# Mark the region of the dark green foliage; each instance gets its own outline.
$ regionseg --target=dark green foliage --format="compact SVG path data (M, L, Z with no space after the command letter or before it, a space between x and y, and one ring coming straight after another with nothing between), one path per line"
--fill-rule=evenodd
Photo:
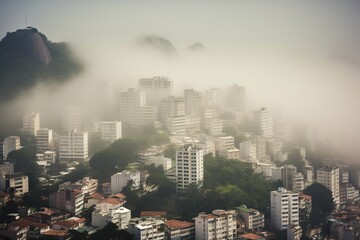
M87 174L87 172L88 168L82 164L79 164L74 171L73 171L66 175L62 177L62 181L65 182L75 182L80 180L84 178Z
M52 83L60 83L65 81L72 76L80 72L82 68L78 61L73 57L70 48L66 43L53 43L47 40L44 34L38 33L36 29L22 29L15 32L9 33L0 41L0 100L8 100L16 96L23 91L31 88L36 85L37 82ZM29 36L35 33L39 34L48 50L51 56L52 60L49 65L44 64L38 61L30 52L32 51L29 46Z
M109 144L105 141L100 138L100 134L98 133L93 133L89 134L89 155L91 155L95 153L99 152L105 149Z
M312 211L310 217L312 227L313 226L319 226L325 219L335 208L335 206L331 191L324 186L318 183L314 183L308 187L304 190L304 194L310 195L312 198Z
M90 161L90 166L93 170L97 171L99 179L102 180L109 180L110 176L114 173L118 171L122 170L130 163L136 161L137 157L136 152L137 148L137 144L133 140L124 138L125 139L120 139L116 141L112 144L106 149L93 155Z
M170 159L175 160L176 154L176 146L173 144L169 144L164 151L164 157L168 158L172 158Z
M305 165L305 162L301 159L300 150L298 148L292 149L292 151L288 154L288 158L286 161L276 164L281 166L286 165L292 165L296 167L298 172L302 172Z

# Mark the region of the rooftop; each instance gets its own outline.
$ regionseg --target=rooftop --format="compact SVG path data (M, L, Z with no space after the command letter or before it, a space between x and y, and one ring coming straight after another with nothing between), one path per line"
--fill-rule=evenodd
M174 229L184 228L188 228L194 226L195 224L190 222L184 221L173 220L169 220L164 223L167 227L173 230Z

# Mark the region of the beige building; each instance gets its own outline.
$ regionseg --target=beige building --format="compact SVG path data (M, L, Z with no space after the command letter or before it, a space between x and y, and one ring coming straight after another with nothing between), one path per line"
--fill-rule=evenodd
M35 112L29 111L30 112L25 112L23 116L23 131L32 135L37 136L37 130L41 129L40 128L40 116L39 112Z
M20 196L24 194L29 192L29 183L28 176L27 176L22 173L18 172L19 173L10 174L0 175L0 191L5 191L10 188L12 188L15 190L15 194L16 196Z

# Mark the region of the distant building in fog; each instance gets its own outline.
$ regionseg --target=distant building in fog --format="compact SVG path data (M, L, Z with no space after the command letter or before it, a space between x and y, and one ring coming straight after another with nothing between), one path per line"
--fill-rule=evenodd
M6 138L5 137L3 144L3 158L5 161L8 155L11 151L17 150L21 148L20 143L20 137L16 136L10 136Z
M172 95L173 87L173 81L166 77L155 77L151 78L143 78L139 79L139 88L140 90L145 92L146 93L147 105L153 106L157 106L159 105L162 98L165 98L171 95Z
M88 156L88 133L84 132L74 129L75 130L68 131L62 132L64 133L60 136L59 145L59 156L60 160L83 160L87 158Z
M272 138L273 136L273 119L272 112L268 110L266 109L268 108L262 108L259 110L254 112L254 120L256 124L257 128L257 129L261 135L265 138Z
M23 116L23 131L30 134L35 136L37 135L37 131L40 127L40 116L39 112L35 112L29 111L30 112L25 112Z
M111 122L101 122L99 123L100 137L102 140L107 141L111 143L121 138L122 138L122 125L121 121L113 121Z

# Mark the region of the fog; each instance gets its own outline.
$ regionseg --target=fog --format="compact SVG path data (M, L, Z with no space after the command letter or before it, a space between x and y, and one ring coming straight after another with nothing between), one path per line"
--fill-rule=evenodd
M139 77L166 76L174 81L175 94L180 95L185 87L203 91L215 86L225 88L235 83L246 86L248 112L260 107L269 107L283 112L289 119L307 122L316 130L320 138L356 161L360 152L360 63L360 7L357 1L304 1L300 2L270 1L265 3L260 1L131 1L110 1L106 4L90 1L61 1L25 3L2 1L0 5L0 33L2 37L8 32L24 27L23 19L27 18L29 25L35 27L52 41L65 41L70 43L79 59L83 62L85 69L83 73L62 86L39 85L6 105L4 121L9 120L21 111L26 109L39 111L45 123L55 121L67 105L82 105L89 114L100 118L106 107L113 107L118 93L130 87L136 88ZM141 37L149 34L168 39L176 50L176 54L167 54L158 49L138 41ZM205 49L191 52L188 47L197 42L203 44Z

